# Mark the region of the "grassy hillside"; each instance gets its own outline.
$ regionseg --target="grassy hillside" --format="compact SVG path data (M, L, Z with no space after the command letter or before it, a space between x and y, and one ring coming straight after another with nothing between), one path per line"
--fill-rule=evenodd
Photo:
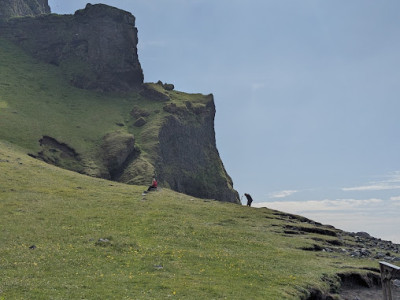
M122 95L98 93L75 88L68 84L59 68L48 64L40 63L9 42L0 38L0 98L0 137L21 146L33 153L40 151L39 140L45 135L53 137L58 141L66 143L82 155L84 171L89 174L98 175L102 173L102 158L99 151L103 136L107 133L119 131L136 133L140 140L140 130L132 125L133 120L129 115L133 107L140 101L142 108L149 107L150 112L162 108L156 103L150 103L145 101L136 93Z
M323 243L335 241L338 237L315 233L292 235L283 233L288 226L316 227L303 218L289 216L267 209L257 209L226 203L197 199L165 189L142 197L143 186L131 186L85 176L49 165L31 158L10 143L0 142L0 299L164 299L169 298L176 299L305 299L311 288L327 291L338 284L337 272L368 272L364 268L378 267L376 261L350 258L340 253L305 251L301 248L313 248L316 242ZM335 229L328 229L339 234Z
M0 38L0 139L16 144L35 157L66 169L89 175L132 184L147 184L155 174L162 184L178 191L222 201L238 202L239 198L232 186L232 182L225 170L215 145L214 118L215 109L212 95L189 94L173 90L173 85L154 84L148 83L129 93L106 93L79 89L71 85L69 73L64 67L45 63L33 58L16 45L5 39Z
M75 88L69 84L67 77L63 69L49 64L41 63L7 40L0 38L0 138L11 142L24 148L29 152L35 154L42 150L38 141L44 136L51 136L61 143L65 143L79 153L81 161L78 166L58 156L59 166L99 177L106 173L101 146L105 135L112 133L125 133L134 134L136 141L136 148L142 152L140 158L133 167L147 172L147 176L136 174L149 180L153 174L152 164L157 156L155 146L158 142L158 132L165 116L169 114L163 110L164 103L147 99L134 92L121 94L113 93L103 93ZM173 91L169 91L170 102L180 106L185 101L189 100L195 105L203 105L204 95L191 95ZM135 106L142 113L146 114L147 123L140 127L134 125L136 119L130 115Z

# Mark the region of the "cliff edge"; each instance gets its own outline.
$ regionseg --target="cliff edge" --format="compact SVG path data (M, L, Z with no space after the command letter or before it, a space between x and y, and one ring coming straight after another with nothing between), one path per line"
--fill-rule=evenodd
M29 149L32 156L60 167L89 175L137 185L147 185L153 176L157 177L162 186L197 197L240 203L238 194L233 188L233 184L222 163L216 146L214 126L215 108L213 95L190 94L175 91L173 84L153 83L143 83L143 73L137 54L138 35L134 16L128 12L102 4L93 5L89 4L72 15L58 15L52 14L12 18L0 20L0 40L8 40L35 60L21 70L24 74L11 79L15 65L9 65L9 77L3 95L7 105L36 105L37 111L27 110L24 116L9 111L9 118L15 121L4 124L4 130L0 132L0 139L15 140L13 124L35 123L39 126L24 129L23 136L18 137L20 144ZM50 80L45 80L47 74L38 75L45 68L39 64L51 66L51 72L55 72L62 77L62 86L57 87L49 85ZM19 58L12 46L4 43L9 49L10 61ZM59 114L60 118L55 119L48 125L48 115L41 118L37 116L45 114ZM111 121L111 111L118 111L117 121ZM86 102L91 105L89 110L77 107L84 107ZM79 113L74 122L70 120ZM59 103L55 108L51 103ZM20 62L30 61L26 58ZM63 122L64 115L67 120Z

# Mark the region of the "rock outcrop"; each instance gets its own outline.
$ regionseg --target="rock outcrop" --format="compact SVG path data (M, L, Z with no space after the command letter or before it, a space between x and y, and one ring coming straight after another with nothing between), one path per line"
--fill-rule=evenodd
M103 141L102 147L103 151L103 158L110 175L109 178L114 179L118 177L120 172L129 161L135 154L135 140L133 135L127 133L121 132L113 132L115 133L110 133L104 136Z
M50 14L50 8L48 4L48 0L0 0L0 19L7 19L12 17L31 16L37 16L43 14Z
M45 62L61 67L71 83L79 88L106 91L127 91L136 89L143 84L143 72L137 54L137 47L138 39L134 16L128 12L102 4L94 5L88 4L85 9L79 10L73 15L45 15L34 18L16 18L0 23L0 35L13 41L35 57Z
M62 74L73 85L82 89L106 91L129 92L129 96L143 102L135 102L130 113L131 118L125 117L124 122L113 123L122 129L104 135L101 140L93 138L92 150L87 153L77 153L68 140L60 138L56 135L40 139L41 151L32 155L55 165L85 174L119 181L131 184L147 184L155 174L161 185L192 196L236 203L240 203L238 194L233 188L233 184L222 163L216 146L214 126L215 107L213 95L187 94L176 91L173 84L159 82L155 84L143 84L143 73L137 54L138 39L134 16L128 12L102 4L94 5L88 4L85 9L79 10L73 15L57 15L53 14L41 15L42 10L32 12L43 3L43 12L50 12L46 9L47 1L7 0L11 3L36 3L31 12L15 12L18 16L31 15L26 17L14 18L3 18L0 22L0 37L10 40L38 60L57 66Z
M159 133L159 157L156 163L156 169L160 180L168 183L172 189L183 193L203 198L213 198L222 201L239 203L239 198L238 193L234 190L232 181L225 169L221 160L216 146L214 125L215 109L213 95L205 96L208 101L205 105L195 107L188 101L184 107L176 107L174 113L167 117Z

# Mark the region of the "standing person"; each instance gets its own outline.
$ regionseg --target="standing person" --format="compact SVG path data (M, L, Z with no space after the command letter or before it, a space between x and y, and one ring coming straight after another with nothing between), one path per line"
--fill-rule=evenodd
M250 194L247 193L243 194L246 196L247 200L247 206L251 207L251 202L252 204L253 200Z

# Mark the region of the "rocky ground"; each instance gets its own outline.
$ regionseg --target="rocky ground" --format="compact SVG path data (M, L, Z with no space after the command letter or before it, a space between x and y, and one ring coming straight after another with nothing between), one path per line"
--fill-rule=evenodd
M356 243L357 244L343 249L341 250L353 257L371 257L391 263L400 261L400 244L395 244L390 241L385 241L371 236L367 233L363 232L356 233L347 233L354 238Z
M331 226L321 224L300 216L278 213L275 213L289 222L285 228L284 233L288 235L309 235L314 242L312 246L302 249L306 251L316 251L334 253L341 253L349 256L355 259L371 259L377 261L377 267L369 269L367 275L361 275L356 272L352 273L338 274L341 280L341 287L337 295L323 295L317 292L308 299L317 300L331 300L335 299L350 300L379 300L383 299L380 274L378 263L382 261L398 265L400 261L400 245L392 242L373 237L369 234L365 232L352 233L339 230ZM400 280L394 280L392 283L392 300L400 300Z

